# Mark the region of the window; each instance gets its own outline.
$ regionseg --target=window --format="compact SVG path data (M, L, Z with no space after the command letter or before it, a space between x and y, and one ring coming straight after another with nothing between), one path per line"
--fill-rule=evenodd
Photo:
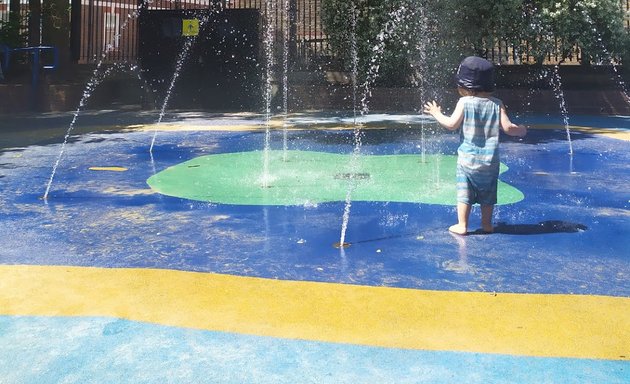
M115 50L119 49L120 34L119 36L120 18L120 14L113 12L106 12L104 19L104 49L108 51Z

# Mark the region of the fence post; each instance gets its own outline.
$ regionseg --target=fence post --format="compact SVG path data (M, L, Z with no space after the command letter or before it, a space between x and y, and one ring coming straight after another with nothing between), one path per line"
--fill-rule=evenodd
M28 3L29 10L28 25L28 46L36 46L41 45L40 23L42 22L41 11L41 0L29 0Z
M81 50L81 6L81 0L71 0L71 29L70 33L71 43L71 58L76 64L80 60Z
M20 23L21 21L21 9L20 0L10 0L9 7L9 20L12 24L15 23Z
M297 57L297 0L289 0L289 12L288 19L289 25L288 58L290 64L295 64Z

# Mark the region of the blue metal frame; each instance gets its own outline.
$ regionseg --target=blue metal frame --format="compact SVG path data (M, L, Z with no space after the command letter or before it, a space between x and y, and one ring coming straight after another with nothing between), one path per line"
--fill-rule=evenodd
M51 50L53 53L53 63L49 65L44 65L40 67L48 70L53 70L57 68L59 59L58 48L51 46L35 46L33 47L15 48L10 51L15 52L24 52L33 54L32 69L32 85L35 86L38 82L39 77L40 61L40 56L43 51Z
M57 68L59 61L59 55L58 48L53 46L40 46L16 48L10 48L5 45L0 47L4 50L4 70L8 71L10 63L10 57L12 52L21 53L19 52L24 52L32 54L32 85L35 86L38 84L40 67L45 70L54 70ZM40 57L43 51L53 51L53 62L50 64L39 65L41 61Z
M10 56L10 49L7 45L1 44L0 45L0 51L2 51L4 56L3 57L2 69L6 71L8 69Z

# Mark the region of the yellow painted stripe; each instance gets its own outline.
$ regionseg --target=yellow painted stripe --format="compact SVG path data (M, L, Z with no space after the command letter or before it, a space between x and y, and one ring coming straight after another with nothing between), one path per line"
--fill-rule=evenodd
M208 124L204 125L188 124L172 124L162 123L160 124L138 125L129 126L128 128L146 131L152 131L156 130L161 131L257 131L267 129L263 124L220 124L216 125ZM275 120L270 122L270 129L277 129L285 128L292 131L299 130L326 129L324 130L347 130L355 128L351 124L335 123L327 123L319 125L297 126L292 125L284 127L282 121ZM578 126L569 126L570 130L600 135L616 139L630 141L630 131L611 128L598 128ZM557 124L536 124L527 127L530 129L565 129L565 127ZM387 126L370 125L361 127L362 130L369 130L388 129ZM417 129L417 126L411 125L408 129Z
M262 131L266 129L265 125L259 124L242 124L226 125L222 124L214 125L209 124L205 125L187 124L151 124L149 125L139 125L127 126L130 129L145 131L208 131ZM353 126L349 124L332 124L330 123L311 126L295 126L293 125L283 126L282 122L275 121L270 123L270 128L275 130L286 129L290 131L313 130L322 130L335 131L352 130ZM370 130L387 129L387 127L379 126L363 126L362 130Z
M112 166L93 166L88 168L89 170L96 171L106 171L123 172L128 170L128 169L124 167Z
M579 126L569 126L569 130L581 132L600 135L620 140L630 141L630 130L625 130L610 128L599 128ZM537 124L529 127L529 128L534 129L565 129L565 127L561 125L553 124Z
M430 291L295 281L282 281L257 278L166 270L31 266L0 266L0 314L7 315L63 316L107 316L174 326L266 336L411 349L459 351L552 357L564 357L627 360L630 355L630 298L598 296L486 293Z

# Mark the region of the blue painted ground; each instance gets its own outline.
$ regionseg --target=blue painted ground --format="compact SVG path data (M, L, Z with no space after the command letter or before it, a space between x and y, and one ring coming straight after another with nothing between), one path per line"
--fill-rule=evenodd
M630 178L628 142L582 132L572 132L574 156L569 156L565 130L531 130L524 141L504 138L502 160L510 168L501 178L526 194L522 202L496 208L497 234L454 237L445 230L455 219L455 207L423 204L354 202L345 239L353 245L342 252L331 245L339 241L344 202L292 207L278 206L238 206L202 203L149 193L146 179L160 170L201 155L262 149L264 132L158 132L152 160L148 150L154 132L118 132L112 126L112 131L72 136L56 174L47 205L41 200L61 143L5 147L0 155L0 214L0 238L5 246L0 255L0 264L39 264L117 267L148 267L213 272L249 276L444 290L594 294L630 296L630 266L628 259L630 220L628 187ZM423 144L419 127L364 131L362 154L419 154L424 146L427 153L455 153L458 137L450 133L427 134ZM352 131L308 130L289 132L289 148L342 153L352 152ZM598 118L599 125L627 129L624 118ZM130 169L125 172L89 171L89 166L121 166ZM272 135L272 148L282 148L281 132ZM473 230L478 223L478 210L472 216Z
M271 384L292 383L430 383L434 384L461 383L473 384L500 383L560 383L567 384L598 383L617 384L628 383L628 362L579 359L541 358L469 353L413 351L272 338L183 329L105 318L44 318L0 316L0 369L5 383L82 383L267 383Z
M627 142L582 132L572 132L574 156L569 156L565 130L532 130L524 141L504 138L502 160L510 168L501 178L526 194L522 202L496 208L497 234L454 237L445 230L455 221L455 207L423 204L354 202L352 206L346 240L353 244L344 251L331 246L340 239L343 202L300 206L238 206L203 203L153 194L145 183L148 177L166 168L201 155L262 149L264 132L159 132L153 156L148 151L153 132L122 131L115 125L154 121L155 115L135 116L135 121L105 114L93 120L108 127L79 129L67 145L47 202L41 201L67 125L34 118L12 127L0 139L0 264L16 264L162 268L288 279L441 290L594 294L630 297L630 156ZM413 351L280 339L184 329L106 318L53 318L0 316L0 383L170 383L193 382L220 383L418 383L628 383L630 372L627 361L540 358L452 352ZM458 136L440 131L421 140L420 123L398 118L388 129L364 131L362 154L388 154L455 153ZM352 132L312 130L289 132L289 149L352 153ZM627 130L629 117L581 117L572 124ZM127 172L89 171L89 166L123 166ZM218 120L225 124L252 123L250 118ZM280 131L272 135L272 148L282 148ZM534 117L532 123L556 123L558 119ZM369 117L381 125L380 117ZM473 224L480 218L475 210Z

